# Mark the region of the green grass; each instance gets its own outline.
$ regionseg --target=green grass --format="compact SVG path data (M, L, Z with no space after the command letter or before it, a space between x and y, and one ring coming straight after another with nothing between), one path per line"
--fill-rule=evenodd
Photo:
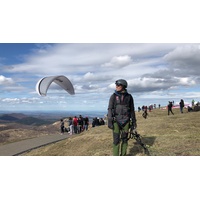
M200 117L200 112L195 112L187 113L186 109L182 115L178 109L173 109L174 115L167 115L167 110L156 109L149 113L147 119L142 118L142 112L136 114L137 118L138 132L142 137L144 142L149 146L150 156L200 156L200 125L199 121ZM99 126L101 127L90 128L90 130L79 135L75 135L63 141L40 148L32 151L23 155L46 156L112 156L112 130L108 129L107 126ZM129 140L128 153L127 151L128 156L145 156L142 148L136 143L134 139Z

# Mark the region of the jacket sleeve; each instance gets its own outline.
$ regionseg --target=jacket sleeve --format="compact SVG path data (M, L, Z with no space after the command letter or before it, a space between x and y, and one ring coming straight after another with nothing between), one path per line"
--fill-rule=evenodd
M109 100L108 109L108 119L112 119L113 117L114 103L114 94L112 94Z
M135 111L134 102L132 95L131 94L130 103L130 108L131 114L131 118L134 124L135 123L136 123L137 120L136 119Z
M113 129L113 119L114 115L113 117L114 105L115 95L114 94L112 95L111 96L109 100L108 109L108 128Z

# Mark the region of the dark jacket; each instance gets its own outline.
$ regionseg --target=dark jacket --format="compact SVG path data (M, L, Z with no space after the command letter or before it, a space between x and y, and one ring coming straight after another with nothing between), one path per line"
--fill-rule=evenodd
M130 94L126 91L122 93L115 91L116 92L112 94L109 101L108 110L108 122L113 122L113 119L115 119L119 124L123 126L132 119L133 123L136 123L135 111L134 106L134 101L132 95Z
M182 107L183 109L184 105L184 101L182 99L179 104L181 108Z

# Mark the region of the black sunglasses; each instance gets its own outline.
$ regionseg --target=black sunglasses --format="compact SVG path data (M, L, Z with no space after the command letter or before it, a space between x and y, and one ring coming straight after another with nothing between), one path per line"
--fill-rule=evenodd
M116 86L122 86L122 84L116 83Z

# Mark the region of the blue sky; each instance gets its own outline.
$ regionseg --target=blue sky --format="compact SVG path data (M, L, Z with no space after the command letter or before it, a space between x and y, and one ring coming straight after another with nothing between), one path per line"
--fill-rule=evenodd
M133 96L135 100L135 107L154 103L164 105L170 100L177 102L182 98L189 102L193 99L200 100L200 77L199 67L200 61L200 44L196 43L0 43L0 111L38 110L43 111L50 110L70 110L98 110L107 111L108 101L115 88L114 81L121 78L128 80L128 90ZM46 97L40 97L36 92L35 88L37 81L43 77L53 75L64 75L68 77L74 86L76 95L70 95L60 88L55 85L50 87Z

